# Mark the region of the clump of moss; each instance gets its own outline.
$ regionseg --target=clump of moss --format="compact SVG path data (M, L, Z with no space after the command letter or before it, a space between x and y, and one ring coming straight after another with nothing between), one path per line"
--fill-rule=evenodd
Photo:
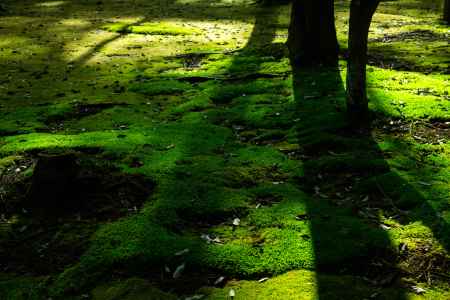
M134 92L141 93L148 95L159 95L163 94L166 95L175 94L179 94L185 92L193 87L188 83L175 80L171 80L163 81L159 81L154 81L140 82L134 83L129 86L129 90Z
M12 278L10 274L6 275L0 274L0 298L6 300L36 300L43 299L46 294L46 278L30 277L20 277Z
M178 298L176 296L162 291L154 287L146 281L142 279L136 278L131 278L124 281L113 282L103 286L99 286L95 288L92 292L92 299L95 300L175 300Z
M143 265L161 266L171 258L173 257L176 252L186 248L192 248L192 242L184 238L180 238L154 223L147 215L141 215L129 218L105 226L95 234L92 245L83 256L79 263L63 272L58 278L51 290L53 294L60 295L72 291L78 292L90 284L92 280L97 280L107 270L113 265L125 267L125 265L127 270L142 269Z

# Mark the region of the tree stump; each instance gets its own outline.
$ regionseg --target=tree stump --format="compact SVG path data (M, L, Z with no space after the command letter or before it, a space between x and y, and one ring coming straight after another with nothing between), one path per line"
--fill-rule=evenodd
M76 157L74 153L62 153L60 154L39 154L32 178L31 186L27 198L28 209L34 214L45 216L57 216L62 213L66 212L79 205L72 202L77 198L73 197L76 193L76 179L79 172L79 167L76 161Z

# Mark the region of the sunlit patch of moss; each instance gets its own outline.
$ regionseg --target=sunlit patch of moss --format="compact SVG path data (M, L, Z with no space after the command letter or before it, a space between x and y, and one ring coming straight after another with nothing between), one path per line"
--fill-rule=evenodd
M450 87L448 75L425 75L418 73L389 70L385 70L371 66L368 70L369 99L370 97L369 105L375 111L397 118L417 119L421 118L435 120L447 120L450 116L447 103L449 100L448 91ZM345 77L345 70L343 73Z
M383 13L391 14L395 16L406 16L418 18L436 18L440 17L441 1L439 0L432 0L424 2L419 0L412 0L414 1L406 0L401 0L399 1L383 1L380 6L379 11Z
M127 32L130 29L128 29L132 23L130 22L113 22L115 23L108 24L102 27L102 29L107 30L112 32L123 33Z
M393 117L398 118L419 119L419 118L435 120L447 120L450 118L450 114L448 110L448 107L445 102L441 97L431 96L430 95L424 96L401 91L393 91L373 90L369 92L371 96L371 101L370 105L374 110Z
M386 89L396 91L403 91L413 93L420 95L428 95L426 94L445 96L445 94L450 88L449 75L430 74L426 75L418 72L404 72L374 67L369 67L368 80L368 87L375 89Z
M403 242L408 244L408 246L413 247L423 243L430 242L434 240L433 231L421 222L413 222L400 227L394 226L394 228L389 231L389 236L390 235L393 241L397 241L397 243Z
M230 289L233 289L236 295L235 299L277 299L308 300L317 299L319 293L321 297L326 297L326 299L363 299L375 294L384 299L395 299L405 297L410 300L429 299L435 299L444 300L450 295L448 291L437 288L427 289L425 295L418 295L404 288L397 287L383 288L376 287L369 285L361 279L357 279L351 276L341 275L337 276L322 274L304 270L292 271L282 275L271 278L264 282L252 281L231 281L223 288L204 288L199 291L207 295L206 299L214 300L225 299L229 296ZM351 289L342 289L341 286L351 286Z
M261 245L257 241L253 244L248 241L237 238L222 245L210 246L204 259L210 265L230 273L246 276L269 273L274 274L278 274L288 270L302 268L313 268L315 263L313 247L310 241L305 241L308 231L302 231L288 229L266 228L259 231L257 239L260 239ZM248 232L245 236L252 233Z

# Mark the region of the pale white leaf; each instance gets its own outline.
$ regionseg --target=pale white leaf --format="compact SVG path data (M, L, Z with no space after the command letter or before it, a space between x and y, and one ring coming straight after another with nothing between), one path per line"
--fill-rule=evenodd
M176 279L180 277L181 277L183 270L184 272L185 267L185 263L182 264L178 266L173 274L173 278Z
M234 298L236 294L234 289L230 289L229 293L229 297Z

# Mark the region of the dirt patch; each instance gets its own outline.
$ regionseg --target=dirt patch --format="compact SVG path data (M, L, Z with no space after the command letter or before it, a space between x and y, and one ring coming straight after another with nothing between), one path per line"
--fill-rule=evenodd
M435 251L435 246L430 243L419 244L415 249L410 250L405 244L400 244L401 261L399 265L404 271L404 272L414 276L417 280L431 284L435 281L447 281L450 279L448 272L450 265L450 261L449 256L444 253Z
M422 66L411 60L409 60L393 54L388 54L382 50L371 50L368 55L368 65L375 66L380 68L389 69L403 71L412 71L421 72L425 74L438 73L449 74L450 70L449 70L448 66L443 67L438 65L428 65ZM369 68L368 71L370 72L374 71Z
M441 120L425 122L421 121L410 121L399 119L391 120L379 120L374 126L382 131L386 132L400 136L409 136L415 139L417 142L425 144L437 144L444 143L450 140L450 121L441 121Z
M179 58L183 60L183 64L184 68L189 69L193 69L200 68L203 60L207 55L208 54L200 53L186 53L188 54L177 55L176 58Z
M429 30L416 30L412 31L404 32L398 34L386 35L382 37L370 40L369 42L380 42L384 43L399 42L409 40L413 40L430 42L435 41L444 41L448 39L448 36L444 34L438 34Z

